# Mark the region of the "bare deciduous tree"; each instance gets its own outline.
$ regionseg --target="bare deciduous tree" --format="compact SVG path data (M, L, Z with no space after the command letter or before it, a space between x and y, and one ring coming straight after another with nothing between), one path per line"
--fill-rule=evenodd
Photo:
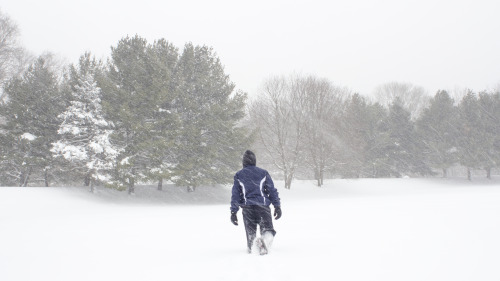
M332 166L335 162L334 156L338 142L337 134L338 130L335 126L336 110L340 106L343 94L348 92L344 89L334 87L330 81L312 76L305 76L294 75L287 77L273 77L264 82L262 92L249 108L249 114L252 124L256 129L259 143L267 153L268 157L272 162L283 174L285 182L285 188L289 188L298 168L302 167L313 171L319 186L323 184L324 171Z
M340 115L342 103L343 99L348 96L349 90L334 86L328 79L320 79L313 76L302 78L298 78L297 83L301 92L300 95L304 105L302 112L306 118L306 122L304 138L305 155L304 162L313 172L318 186L323 185L325 170L332 169L338 157L335 157L338 151L339 145L339 140L338 136L339 130L339 124L338 119Z
M292 85L288 79L284 77L273 77L264 82L262 94L258 98L258 99L249 105L249 114L253 124L256 128L259 140L272 160L274 165L284 173L285 188L290 189L292 180L301 156L301 141L304 128L303 115L297 110L297 105L300 101L296 91L292 91Z
M19 32L17 25L6 15L0 11L0 89L0 102L2 102L5 97L2 89L5 82L12 77L19 75L32 60L18 42Z
M376 101L387 108L391 106L397 98L402 106L410 112L413 120L417 119L420 115L424 108L425 108L429 105L430 97L427 92L423 87L417 86L410 83L391 82L379 86L375 89L374 94Z

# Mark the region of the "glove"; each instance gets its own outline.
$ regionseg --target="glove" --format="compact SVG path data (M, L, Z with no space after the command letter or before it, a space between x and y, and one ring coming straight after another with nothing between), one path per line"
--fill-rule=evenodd
M275 206L274 209L274 216L277 221L280 217L281 217L282 213L280 206Z
M237 226L238 225L238 221L237 217L236 212L231 212L231 218L230 218L232 223Z

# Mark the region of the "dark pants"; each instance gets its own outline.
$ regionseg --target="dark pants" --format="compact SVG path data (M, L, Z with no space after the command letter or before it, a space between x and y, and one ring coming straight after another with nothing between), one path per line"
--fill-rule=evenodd
M259 225L261 237L265 232L270 232L274 236L276 232L273 227L272 220L271 210L269 206L252 205L242 207L243 220L244 222L246 232L248 249L250 250L253 242L256 236L257 225Z

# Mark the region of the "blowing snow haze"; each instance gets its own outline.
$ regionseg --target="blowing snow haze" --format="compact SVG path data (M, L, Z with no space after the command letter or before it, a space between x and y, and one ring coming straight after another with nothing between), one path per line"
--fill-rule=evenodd
M497 87L500 80L500 55L500 37L496 36L500 29L499 2L486 0L474 1L399 1L393 0L378 2L364 0L348 1L254 1L245 4L228 0L216 1L121 1L119 5L114 1L93 0L64 2L53 0L43 1L7 0L2 2L1 11L11 17L20 28L22 44L36 55L49 51L74 64L86 50L104 59L110 55L110 48L123 37L138 34L152 42L156 39L164 38L180 47L189 42L213 47L237 88L252 94L258 92L262 81L271 75L280 75L295 72L320 76L365 95L370 95L378 85L392 81L409 82L423 87L432 95L439 89L469 88L478 91Z

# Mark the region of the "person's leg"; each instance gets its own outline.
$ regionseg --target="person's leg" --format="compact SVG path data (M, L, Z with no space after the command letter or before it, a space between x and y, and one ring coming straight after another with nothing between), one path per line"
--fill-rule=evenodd
M272 217L271 210L269 206L260 206L259 211L260 220L259 224L260 228L260 233L263 240L267 248L270 248L272 244L275 234L276 236L276 232L274 229L272 221Z
M249 207L244 207L246 208L242 208L243 219L245 227L246 234L247 240L247 248L248 252L251 252L252 245L254 240L256 236L257 223L258 223L255 219L255 213L254 209Z

